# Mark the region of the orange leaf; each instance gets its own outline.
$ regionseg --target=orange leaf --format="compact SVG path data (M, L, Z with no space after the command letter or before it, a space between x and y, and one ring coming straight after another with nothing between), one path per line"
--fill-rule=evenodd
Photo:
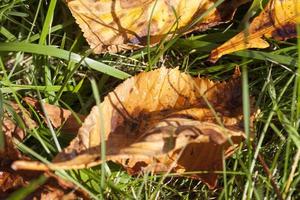
M169 37L179 32L189 32L193 30L205 30L208 28L231 20L236 8L249 0L226 0L222 5L217 8L213 8L201 21L191 28L188 27L195 19L203 14L208 9L214 6L217 0L173 0L169 1L159 0L109 0L105 1L97 0L67 0L67 4L76 20L83 32L90 46L95 53L112 52L117 52L123 50L135 49L147 45L148 31L150 35L150 44L154 44L160 42L168 33Z
M135 174L145 170L151 170L157 173L172 170L179 173L190 171L208 171L208 174L194 174L193 177L200 178L213 188L216 184L217 176L212 172L222 170L222 155L229 156L245 137L242 126L243 118L240 80L238 76L227 82L215 82L201 78L194 78L187 74L181 72L177 69L170 69L162 68L151 72L144 72L127 80L106 96L104 100L99 106L95 106L85 120L83 125L79 130L78 135L67 148L54 159L52 164L47 165L37 162L16 161L12 166L16 169L46 170L51 169L75 169L94 166L102 162L100 155L102 133L106 139L106 159L119 163L131 173ZM251 127L253 119L254 108L251 112Z
M219 47L215 49L211 52L210 59L211 62L216 62L221 56L249 48L265 48L270 45L263 39L271 37L278 40L285 40L291 38L297 37L296 24L300 22L300 0L270 0L266 6L263 12L253 20L248 29L243 31Z

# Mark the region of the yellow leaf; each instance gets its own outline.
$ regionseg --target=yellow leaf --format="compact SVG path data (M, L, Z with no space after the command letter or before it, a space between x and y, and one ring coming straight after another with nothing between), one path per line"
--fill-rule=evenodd
M76 169L94 166L103 162L100 155L101 145L101 134L105 135L106 149L106 159L119 163L130 173L135 174L145 170L150 170L154 172L165 172L170 169L175 172L180 173L191 171L208 171L207 175L195 173L191 176L204 180L211 188L216 185L217 175L212 172L222 170L222 158L223 152L226 158L233 153L235 148L244 140L245 136L243 132L243 118L240 79L237 75L227 82L215 82L201 78L194 78L187 74L181 72L177 69L161 68L150 72L144 72L127 80L106 96L101 104L92 108L91 112L86 118L76 137L67 148L55 158L51 164L47 165L37 162L18 161L13 164L14 169L46 170L51 169ZM253 125L254 109L251 108L251 126Z
M270 45L263 39L271 37L278 40L285 40L291 38L297 37L296 24L300 22L300 0L270 0L266 6L263 12L253 20L248 29L245 30L234 37L219 47L212 51L210 57L210 61L215 62L223 55L232 53L237 51L242 50L249 48L265 48Z
M73 0L67 0L67 4L76 20L83 32L90 46L95 53L114 52L139 48L147 44L147 36L149 31L151 38L150 44L154 44L159 42L164 38L167 33L170 37L174 34L182 31L187 32L194 30L204 30L212 26L231 20L236 8L240 5L249 0L226 0L222 5L217 8L213 7L217 0L171 0L169 1L159 0ZM209 8L214 8L199 22L194 27L186 29L196 18L203 14Z

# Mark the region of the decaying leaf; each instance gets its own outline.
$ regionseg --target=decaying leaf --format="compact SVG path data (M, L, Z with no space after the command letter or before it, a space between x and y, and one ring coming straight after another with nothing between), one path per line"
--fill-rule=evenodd
M54 128L60 128L63 132L76 133L82 124L79 122L84 120L85 116L78 114L73 113L69 110L53 105L47 103L43 103L43 106L47 115L48 116L51 123ZM39 113L41 117L45 118L45 114L42 108L42 106L40 102L36 99L28 97L25 97L24 100L27 104L31 106Z
M32 120L29 112L24 109L21 109L18 104L14 103L11 102L9 112L5 109L3 117L1 124L2 122L2 132L4 135L4 147L3 151L0 151L0 159L3 163L5 160L21 158L21 154L20 153L13 144L13 138L15 138L21 141L25 138L26 134L24 130L20 127L16 125L16 124L13 120L13 115L14 115L16 116L14 117L19 119L19 123L21 123L25 126L22 128L26 127L30 129L35 127L36 123Z
M4 198L4 194L2 197L1 193L2 194L8 191L25 185L26 184L24 180L21 176L17 175L16 174L1 170L0 173L0 198Z
M148 31L151 38L150 44L155 44L162 40L167 33L170 36L180 32L189 32L193 30L203 30L221 23L231 20L236 8L249 0L227 0L216 9L214 5L218 0L172 0L168 1L162 0L104 0L66 0L67 4L76 20L83 32L90 46L95 53L114 52L139 48L147 44L147 39ZM198 17L211 8L213 8L201 21L191 28L186 28Z
M2 123L2 132L4 136L5 148L0 153L0 199L6 199L15 191L23 187L26 187L31 181L36 179L43 174L42 173L41 172L23 171L14 171L10 166L13 161L19 159L31 160L22 154L14 145L14 139L21 141L25 138L26 134L25 128L32 129L37 127L37 123L31 118L31 114L25 109L20 107L17 103L9 102L9 105L6 105L1 123ZM87 195L82 191L75 189L74 185L62 180L58 177L50 174L45 174L43 175L49 176L48 180L43 184L38 186L37 190L28 196L27 199L38 199L42 200L55 199L76 199L79 197L87 199ZM72 130L79 131L75 128L78 127L71 116L71 112L49 104L44 104L44 107L50 119L56 127L67 125L67 130L70 130L70 125L73 125ZM37 108L38 101L31 98L25 98L26 102ZM56 115L53 115L55 111Z
M253 20L248 29L243 31L219 47L213 50L210 57L210 61L215 62L223 55L242 50L249 48L265 48L269 46L268 42L265 41L264 38L273 38L277 40L284 40L297 37L296 24L300 22L300 0L270 0L266 6L263 12Z
M208 171L207 175L194 173L194 177L203 179L211 188L216 185L217 176L212 171L222 170L222 154L228 157L245 137L243 130L243 116L241 98L241 89L240 80L237 75L227 82L215 82L201 78L194 78L187 74L181 72L177 69L161 68L150 72L144 72L127 80L106 96L104 100L99 106L95 106L85 120L76 137L67 148L54 159L52 164L48 166L38 162L17 161L13 164L13 168L18 169L44 170L51 169L75 169L94 166L102 162L100 155L101 143L101 133L106 139L106 159L119 163L130 173L134 174L147 169L156 172L164 172L170 169L179 173L190 171ZM251 112L251 127L253 119L254 108Z
M58 177L50 174L30 171L15 171L9 168L3 168L2 166L0 173L0 199L6 199L12 195L12 193L23 187L28 186L31 182L36 180L44 176L42 181L35 186L36 188L32 193L27 195L24 199L50 200L67 199L71 200L80 199L89 199L86 193L78 189L74 189L74 185L68 182L64 181Z
M6 110L4 113L2 124L2 131L4 135L5 147L3 151L0 151L0 159L4 160L21 158L21 153L14 147L12 138L15 138L21 141L25 138L26 134L24 128L32 129L38 126L37 125L36 122L31 118L31 114L25 109L21 109L19 105L10 101L10 107L9 112ZM81 125L71 111L52 105L45 103L43 105L48 116L55 129L59 127L65 132L76 133ZM27 97L23 99L27 104L32 106L36 111L40 113L41 117L45 116L44 115L39 103L38 100L31 98ZM18 119L20 123L24 125L24 127L19 127L13 119L13 114ZM77 115L79 119L84 120L85 116L81 115Z

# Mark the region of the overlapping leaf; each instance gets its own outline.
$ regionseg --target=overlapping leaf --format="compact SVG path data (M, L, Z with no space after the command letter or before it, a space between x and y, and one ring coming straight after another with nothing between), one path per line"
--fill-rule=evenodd
M242 50L249 48L265 48L269 46L268 42L265 41L265 38L273 38L279 40L285 40L291 38L297 37L296 24L300 22L300 0L270 0L261 14L253 20L248 29L240 33L219 47L212 51L210 58L210 61L215 62L223 55Z
M110 52L116 52L123 50L134 49L143 46L147 43L148 32L150 36L150 44L154 44L162 40L167 34L170 36L180 32L188 32L192 30L203 30L221 23L226 22L232 18L236 8L248 0L226 0L222 5L217 8L214 5L218 0L172 0L168 1L160 0L96 0L66 0L69 8L83 32L89 44L95 53ZM211 9L200 22L191 28L187 28L198 17L205 13L209 9Z
M100 105L94 107L85 120L83 125L79 130L78 135L67 148L54 159L52 164L46 165L36 162L16 161L12 167L19 169L38 169L42 170L51 169L69 169L89 167L94 166L102 162L100 155L101 143L101 133L106 138L106 159L119 163L131 173L135 174L147 169L156 172L164 172L170 169L179 173L190 171L208 171L207 175L196 173L192 176L203 179L210 187L215 187L217 175L213 171L222 170L222 156L228 157L239 143L244 140L240 81L238 76L227 82L215 82L205 79L192 77L175 69L162 68L157 70L140 74L127 80L108 95ZM252 109L251 127L253 118L254 109Z

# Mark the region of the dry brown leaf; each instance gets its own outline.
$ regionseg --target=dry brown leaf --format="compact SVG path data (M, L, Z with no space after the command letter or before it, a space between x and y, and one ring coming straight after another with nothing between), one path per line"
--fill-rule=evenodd
M232 154L237 145L246 138L243 132L243 116L241 98L241 90L240 79L236 76L228 82L215 82L201 78L194 78L187 74L181 72L177 69L170 69L163 68L150 72L144 72L127 80L106 96L104 100L99 106L95 106L85 120L83 125L79 130L78 135L67 148L54 159L52 164L47 166L38 162L17 161L13 164L13 168L18 169L44 170L51 169L75 169L94 166L102 162L100 157L101 141L101 132L105 137L107 159L119 163L131 173L135 174L147 169L157 172L165 172L169 169L179 173L190 171L208 171L208 174L196 174L192 176L203 179L211 188L216 185L217 176L212 171L222 170L222 152L226 157ZM253 119L254 108L251 112L251 127ZM208 102L214 110L209 109Z
M6 110L4 112L3 118L1 124L2 122L2 132L4 136L5 147L2 152L0 149L0 165L7 160L21 158L21 154L20 153L13 144L13 138L15 138L21 141L25 138L26 134L24 130L16 125L14 121L13 120L13 112L22 120L25 126L30 129L36 127L36 123L32 120L29 112L24 109L21 109L18 104L11 102L10 105L11 109L11 113Z
M20 176L16 174L7 172L8 171L2 171L1 169L0 174L0 198L4 198L4 193L5 193L10 190L24 186L26 184L23 178Z
M23 199L50 200L48 199L54 200L67 199L71 200L80 199L89 199L88 195L84 192L78 189L75 190L76 187L72 184L64 181L60 178L56 176L45 173L43 175L46 176L45 182L40 184L37 189ZM39 178L42 174L37 172L29 171L15 171L7 167L1 167L0 176L0 199L7 199L14 192L23 187L26 187L30 182Z
M30 118L30 113L23 109L16 103L10 102L9 107L10 105L10 112L6 109L4 110L3 117L0 122L2 125L2 131L4 138L4 149L0 153L0 198L5 198L7 194L15 189L23 186L27 183L25 179L17 174L15 171L11 170L9 166L14 160L21 159L26 159L26 157L21 154L15 146L13 142L13 138L15 138L20 141L21 141L25 138L26 134L24 130L17 126L13 120L13 115L19 116L19 119L23 121L24 125L28 128L32 128L36 126L36 123Z
M15 146L13 142L14 138L21 141L25 138L26 134L25 130L17 126L17 125L13 119L13 115L18 116L20 121L22 120L27 129L32 129L37 127L36 122L32 120L30 113L16 103L10 102L9 104L9 108L4 110L3 121L1 121L2 125L2 131L4 135L5 146L4 150L0 152L0 199L5 199L10 196L13 192L22 187L26 187L30 182L30 181L35 179L42 175L40 172L14 171L10 166L13 161L19 159L23 159L30 160L26 156L22 155ZM27 197L27 199L38 199L42 200L55 199L79 199L76 197L81 197L87 200L87 196L84 192L77 189L75 190L73 184L67 183L56 176L52 175L51 176L48 181ZM71 129L78 132L78 126L71 115L71 112L49 104L44 104L45 109L50 119L53 123L55 127L66 125L67 130ZM37 100L30 98L25 98L26 102L38 109ZM5 108L7 108L7 104Z
M45 200L53 199L54 200L75 200L80 199L85 200L90 199L88 195L83 191L78 188L77 188L71 183L61 179L61 178L53 174L49 173L44 173L44 177L45 175L47 177L47 181L42 185L32 194L27 197L28 199Z
M81 125L80 121L83 121L85 118L85 116L78 114L76 114L78 118L78 120L75 116L70 110L64 109L58 106L52 105L47 103L43 103L43 106L47 115L48 116L50 121L54 128L60 128L63 132L76 133L80 127ZM28 97L25 97L24 100L27 104L31 106L43 117L44 117L45 113L44 114L41 105L41 103L36 99Z
M0 151L0 159L4 160L21 158L21 154L15 147L12 142L12 138L15 138L22 142L26 135L25 130L17 126L13 119L12 113L5 111L3 118L2 125L2 131L4 135L5 143L5 149L2 151ZM64 132L77 133L77 132L81 125L75 117L71 111L61 108L57 106L44 103L43 105L48 116L54 128L60 128ZM10 101L11 112L15 112L16 115L18 115L28 129L32 129L38 126L36 123L31 117L30 113L26 109L21 109L19 105ZM38 100L29 97L25 97L24 100L27 104L31 105L36 111L40 113L42 117L44 116ZM82 115L78 115L79 119L84 120L85 116Z
M100 0L66 0L67 4L76 20L83 32L90 46L95 53L114 52L139 48L147 44L148 28L151 39L150 44L155 44L162 40L166 34L172 35L181 31L189 32L193 30L198 30L202 31L208 28L231 20L236 8L249 0L227 0L217 8L213 8L201 21L189 30L185 30L197 17L201 15L215 4L218 0L172 0L168 1L160 0L108 0L104 1Z
M296 24L300 22L300 0L270 0L266 6L263 12L253 20L248 29L243 31L219 47L215 49L211 52L210 59L211 62L216 62L221 56L241 50L249 48L264 48L269 47L269 44L263 39L267 38L273 38L277 40L284 40L297 37Z

